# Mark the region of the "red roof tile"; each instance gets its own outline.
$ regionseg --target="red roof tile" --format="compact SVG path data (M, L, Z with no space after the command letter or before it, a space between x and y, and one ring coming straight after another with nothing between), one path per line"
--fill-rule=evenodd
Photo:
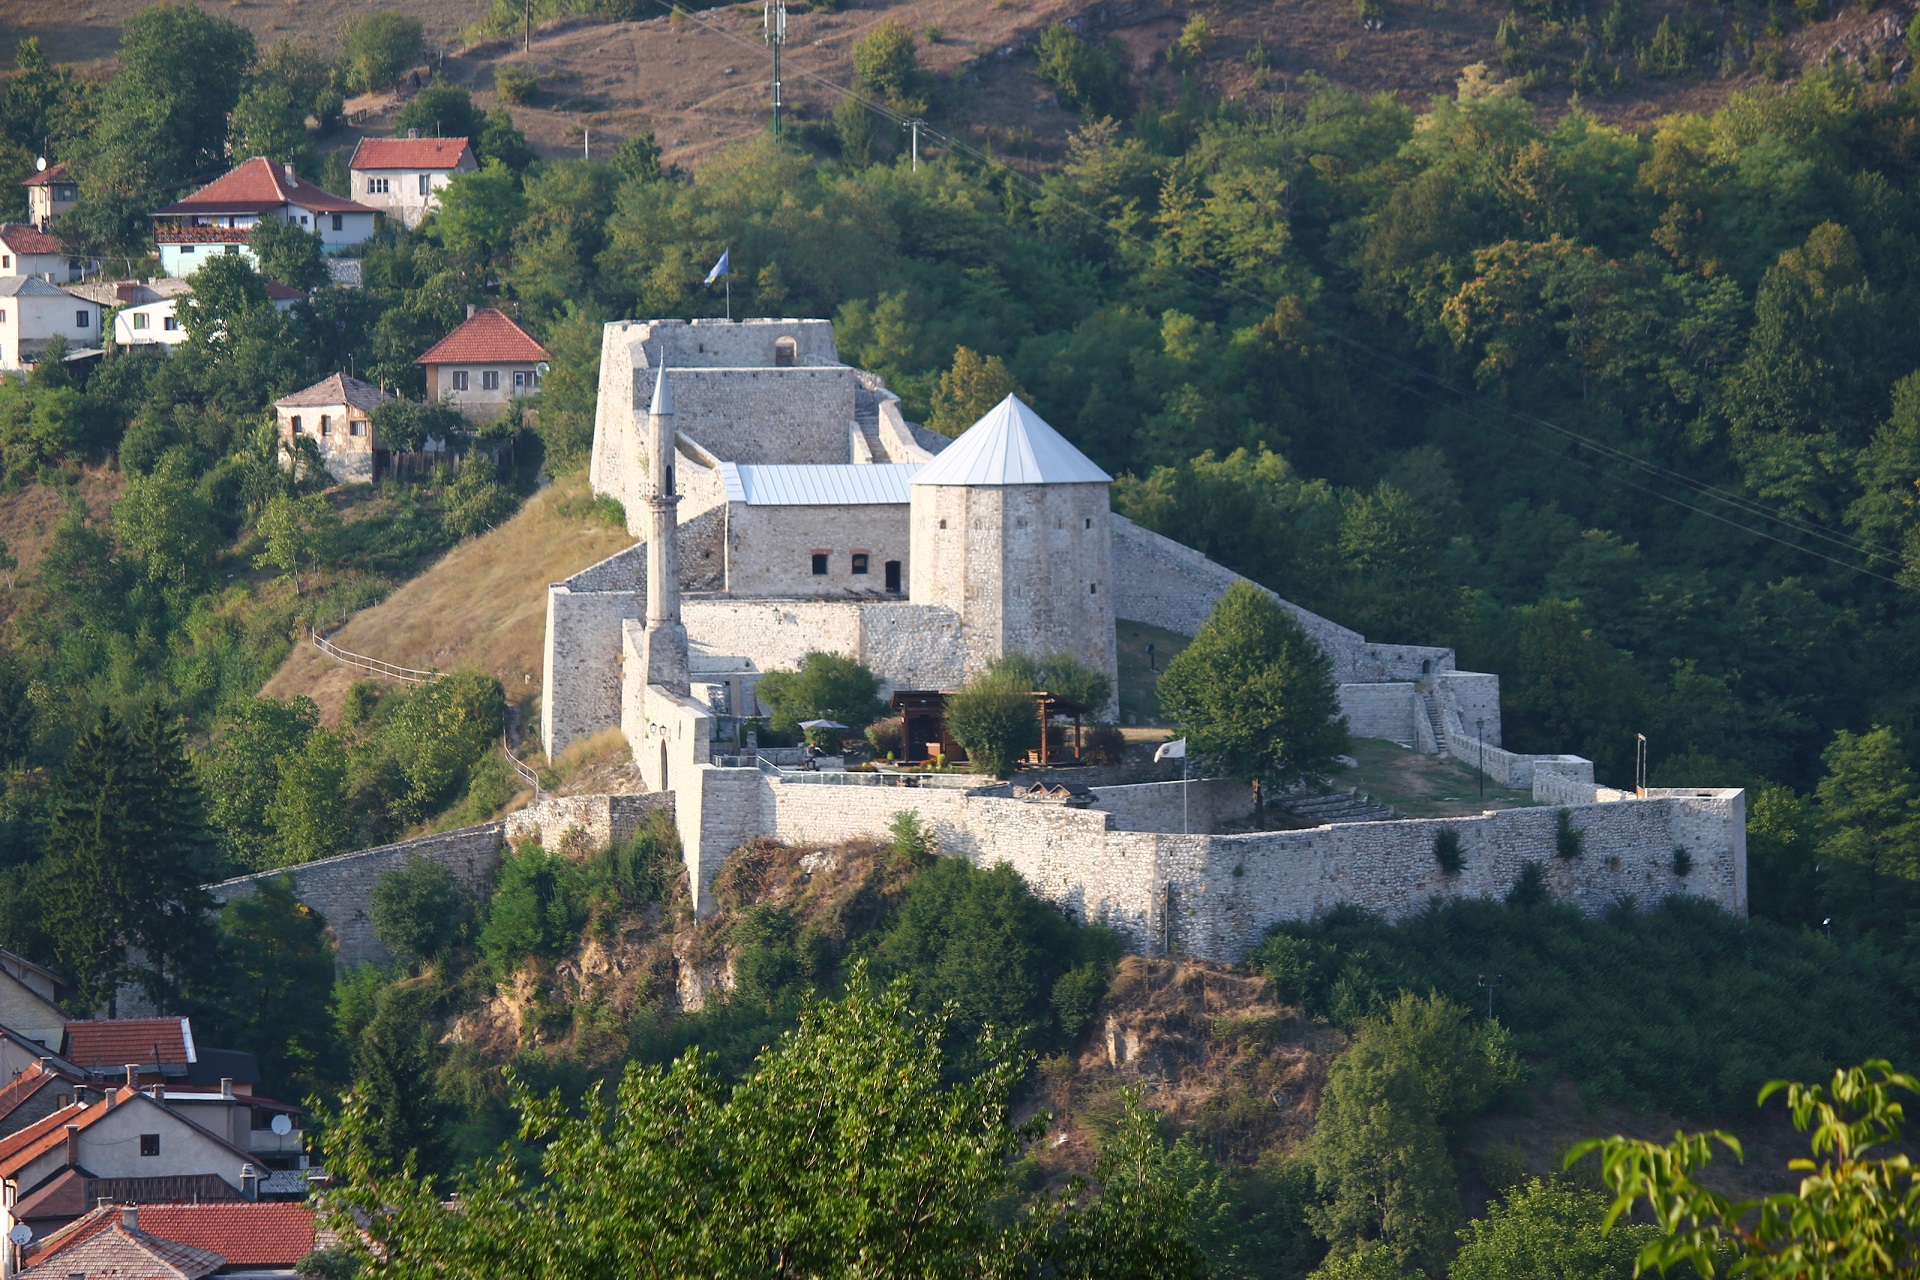
M143 1229L129 1230L114 1219L103 1229L78 1237L35 1255L35 1263L19 1275L39 1277L73 1276L178 1280L199 1280L228 1264L229 1260L218 1253L175 1242ZM120 1210L108 1209L117 1218Z
M265 292L270 299L276 301L296 300L307 296L305 291L268 278L264 283Z
M28 1066L0 1089L0 1120L4 1119L41 1089L54 1081L64 1080L62 1076L43 1068L37 1062Z
M0 226L0 240L16 254L64 254L65 250L57 238L28 225L8 223Z
M24 181L22 185L31 186L47 185L59 181L75 181L68 174L68 166L63 161L37 173Z
M332 194L295 175L290 177L282 167L263 157L254 157L180 202L155 211L155 216L215 212L256 213L287 204L296 204L309 210L328 212L376 212L368 207Z
M498 309L489 308L478 311L418 359L419 364L530 363L548 360L548 352L517 324Z
M464 137L451 138L363 138L357 145L349 166L353 170L400 169L419 170L451 170L469 153L469 140Z
M53 1112L23 1129L0 1139L0 1177L10 1177L39 1157L65 1141L65 1127L70 1124L79 1130L84 1130L105 1117L112 1109L103 1102L85 1104L77 1102ZM116 1101L126 1097L128 1091L118 1088L113 1091Z
M190 1023L185 1017L80 1021L66 1023L65 1058L85 1068L115 1073L129 1064L189 1064L195 1060Z
M219 1254L234 1266L288 1267L313 1250L315 1236L314 1211L299 1203L237 1201L216 1203L143 1205L139 1210L140 1230L175 1242Z

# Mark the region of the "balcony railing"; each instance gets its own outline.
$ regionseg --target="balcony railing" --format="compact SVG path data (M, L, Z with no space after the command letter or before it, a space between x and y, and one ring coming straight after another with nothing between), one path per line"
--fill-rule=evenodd
M155 229L156 242L160 244L244 244L249 242L252 227L176 226L159 225Z

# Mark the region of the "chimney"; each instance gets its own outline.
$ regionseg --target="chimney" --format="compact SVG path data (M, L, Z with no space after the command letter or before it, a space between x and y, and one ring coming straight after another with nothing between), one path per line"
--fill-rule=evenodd
M409 128L407 136L409 140L418 140L420 136L419 128Z
M108 1087L103 1090L103 1097L104 1107L109 1110L114 1106L117 1099L117 1089Z
M291 162L287 162L284 166L284 173L286 178L289 183L293 183L298 181L294 166Z
M234 1081L229 1077L221 1077L220 1082L220 1094L223 1099L231 1099L235 1098Z
M126 1064L125 1069L126 1077L125 1081L128 1088L135 1088L137 1084L138 1064Z
M477 310L476 304L469 303L466 307L466 317L469 321L473 318Z
M129 1203L122 1206L121 1215L121 1224L128 1232L139 1231L138 1204Z
M240 1177L242 1198L248 1201L257 1201L259 1192L259 1175L253 1163L246 1163L241 1166Z
M65 1156L66 1164L70 1167L79 1167L79 1127L75 1124L66 1124L65 1129Z

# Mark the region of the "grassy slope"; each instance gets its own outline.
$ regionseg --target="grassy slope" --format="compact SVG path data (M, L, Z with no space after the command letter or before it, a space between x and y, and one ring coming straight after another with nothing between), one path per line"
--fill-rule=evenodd
M625 532L588 515L564 513L587 492L584 473L560 480L527 502L521 512L497 529L457 547L377 605L356 615L331 638L342 648L402 666L444 670L475 666L499 677L511 702L526 707L538 694L547 586L631 544ZM347 687L363 674L304 644L298 645L261 692L280 698L301 694L314 698L329 721L337 719Z

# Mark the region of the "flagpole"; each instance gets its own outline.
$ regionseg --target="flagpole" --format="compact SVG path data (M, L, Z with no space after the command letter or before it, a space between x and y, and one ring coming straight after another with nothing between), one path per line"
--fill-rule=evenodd
M730 268L724 278L726 282L726 317L729 322L731 318L730 285L731 279Z
M1189 811L1190 779L1190 769L1189 756L1183 751L1182 757L1183 763L1183 835L1190 834Z

